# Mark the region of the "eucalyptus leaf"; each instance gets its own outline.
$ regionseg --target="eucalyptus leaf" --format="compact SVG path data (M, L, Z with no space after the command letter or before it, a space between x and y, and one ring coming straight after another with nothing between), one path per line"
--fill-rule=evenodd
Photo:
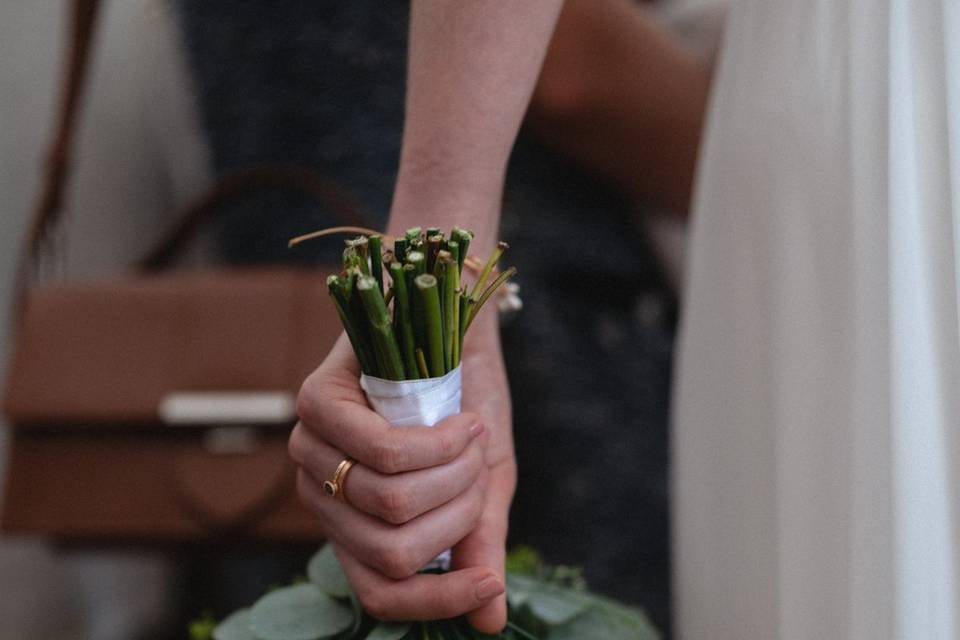
M405 636L409 631L411 627L411 623L393 623L379 622L375 628L371 631L366 640L399 640Z
M328 595L337 598L345 598L350 596L351 590L349 583L333 551L332 545L327 544L310 559L307 568L307 574L310 580Z
M314 584L304 583L274 591L261 598L250 611L250 630L261 640L316 640L334 636L351 626L353 615L350 609L329 597Z
M507 579L507 599L510 606L514 608L519 608L529 600L529 589L524 581L509 573Z
M259 640L251 631L249 626L250 614L250 609L241 609L228 617L213 630L213 640Z
M551 626L562 625L584 612L587 608L588 604L583 595L577 592L523 576L510 575L508 579L508 591L511 587L519 593L514 596L514 601L520 601L528 605L536 617Z
M552 628L549 635L550 640L580 640L584 638L602 638L606 640L660 640L661 636L645 616L638 610L614 603L605 599L590 597L594 602L583 615L577 616L566 624Z

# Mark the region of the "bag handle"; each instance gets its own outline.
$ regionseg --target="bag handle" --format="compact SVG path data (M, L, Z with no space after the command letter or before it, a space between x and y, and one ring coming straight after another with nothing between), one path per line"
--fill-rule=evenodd
M212 188L184 208L175 216L176 222L170 231L148 252L137 263L137 268L144 271L160 270L171 264L176 257L206 221L215 213L217 209L231 200L256 190L281 188L301 192L326 208L340 224L372 228L367 215L348 191L318 171L307 167L265 165L235 171L220 178Z
M15 330L23 316L27 294L35 267L62 212L63 196L68 183L79 104L87 72L100 0L74 0L72 6L65 78L52 142L44 167L41 185L22 244L14 282L12 306ZM369 217L345 190L316 170L304 167L260 166L234 172L223 177L206 193L182 209L175 217L176 221L170 232L136 263L138 269L147 271L161 269L169 264L215 210L228 200L259 188L285 188L300 191L328 208L340 223L371 228Z

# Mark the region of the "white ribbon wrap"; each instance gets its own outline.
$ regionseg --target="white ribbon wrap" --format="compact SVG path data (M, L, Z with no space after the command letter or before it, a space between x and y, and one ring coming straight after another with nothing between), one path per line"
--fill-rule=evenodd
M393 381L365 375L361 376L360 383L371 406L377 414L383 417L393 426L399 427L420 426L432 426L449 416L460 412L462 391L460 366L443 376L419 380ZM422 570L437 569L448 570L450 565L450 550L444 550Z

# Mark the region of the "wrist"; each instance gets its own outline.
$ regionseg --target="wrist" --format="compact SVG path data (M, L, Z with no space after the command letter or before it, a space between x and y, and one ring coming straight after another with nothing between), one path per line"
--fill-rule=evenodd
M422 175L425 169L409 169L399 174L394 193L387 232L396 235L416 225L425 228L433 226L449 231L453 226L470 230L475 235L469 253L485 258L497 246L502 190L500 183L493 187L464 180L455 180L445 171L439 169L431 175Z

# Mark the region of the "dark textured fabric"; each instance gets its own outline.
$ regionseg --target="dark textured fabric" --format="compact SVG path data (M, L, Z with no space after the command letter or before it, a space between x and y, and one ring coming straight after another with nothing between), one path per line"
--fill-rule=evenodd
M502 233L512 246L507 262L519 266L525 310L504 326L505 353L512 386L520 480L512 517L511 541L536 546L550 562L584 566L591 587L644 606L662 629L669 623L669 568L667 498L667 413L675 305L646 242L636 232L627 203L569 163L543 150L536 142L522 135L509 170ZM401 2L199 2L180 0L181 16L217 172L263 161L314 165L346 185L382 223L388 208L400 148L408 4ZM329 224L323 213L286 194L271 194L232 209L224 219L218 242L228 262L330 259L317 246L292 254L284 248L288 236Z
M389 0L366 2L233 0L177 1L216 173L257 164L309 165L319 169L350 190L377 224L384 225L399 155L402 128L408 3ZM331 225L329 214L298 195L270 192L234 205L220 219L219 246L226 260L235 263L330 261L338 253L332 243L315 243L306 250L287 251L286 241L294 235Z
M511 383L520 482L511 518L512 539L533 544L550 562L583 566L591 587L645 607L662 630L668 628L669 596L668 501L667 485L669 384L676 307L644 238L636 233L625 202L563 160L542 151L535 143L522 138L511 164L511 184L506 197L502 233L511 243L511 263L518 265L525 309L503 327L504 351Z

